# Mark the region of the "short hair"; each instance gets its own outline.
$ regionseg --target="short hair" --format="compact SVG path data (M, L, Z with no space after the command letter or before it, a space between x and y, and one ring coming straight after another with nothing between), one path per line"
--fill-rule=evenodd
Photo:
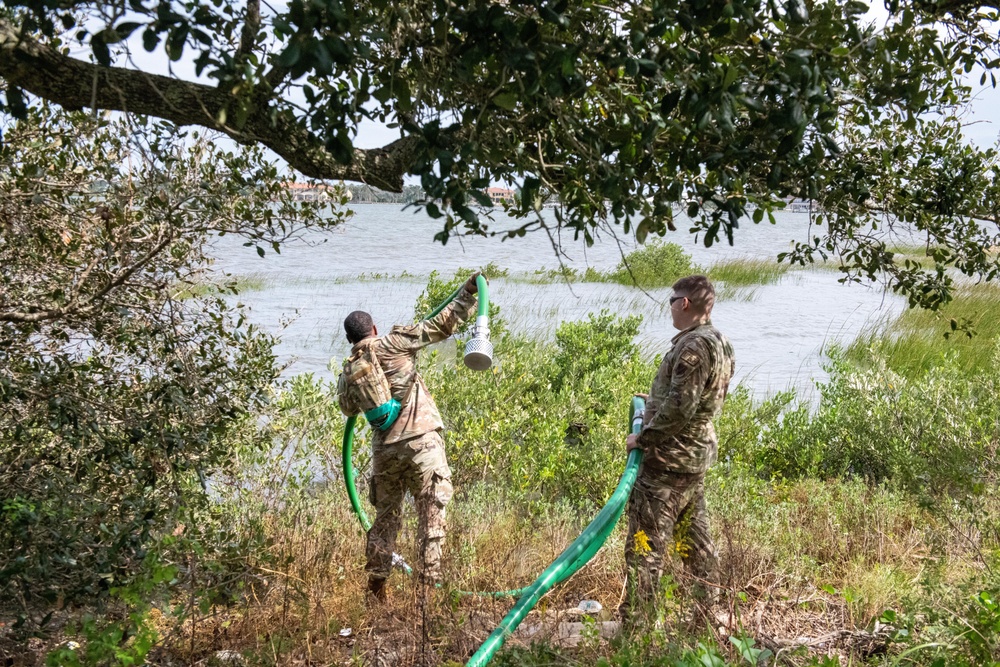
M698 310L706 313L711 311L714 305L716 292L713 286L709 280L705 275L690 275L677 280L672 287L675 293L683 293L690 301L693 306Z
M374 323L369 313L362 311L353 311L345 318L344 327L348 341L353 345L370 336L372 333Z

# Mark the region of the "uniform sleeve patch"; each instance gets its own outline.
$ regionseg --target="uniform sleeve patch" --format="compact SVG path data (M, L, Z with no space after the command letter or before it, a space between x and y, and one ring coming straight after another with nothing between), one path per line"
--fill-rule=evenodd
M701 356L694 351L689 349L681 353L679 361L684 365L690 367L697 366L701 361Z

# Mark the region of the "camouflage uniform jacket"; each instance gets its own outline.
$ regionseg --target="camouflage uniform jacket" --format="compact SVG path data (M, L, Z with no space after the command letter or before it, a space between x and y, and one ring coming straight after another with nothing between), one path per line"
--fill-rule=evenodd
M401 403L400 414L388 431L374 431L375 442L387 444L408 440L443 428L443 423L433 398L416 369L416 354L424 347L444 340L453 334L459 324L469 318L476 306L476 294L463 289L456 298L435 317L412 325L398 325L393 327L389 334L365 339L354 346L352 353L362 346L371 346L390 384L392 397ZM349 417L361 413L354 389L341 374L338 383L338 402L343 413Z
M673 346L662 361L649 393L643 427L636 441L645 453L644 465L654 469L685 473L703 473L717 459L717 438L712 420L721 410L735 366L734 351L727 338L713 326L710 320L680 332L672 340Z

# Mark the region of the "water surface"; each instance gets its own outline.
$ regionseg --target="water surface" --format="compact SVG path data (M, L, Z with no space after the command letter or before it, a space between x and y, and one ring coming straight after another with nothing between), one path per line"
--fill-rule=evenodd
M277 352L282 360L292 362L285 374L312 372L331 380L349 347L340 328L347 313L358 308L369 311L382 329L412 319L415 302L433 269L450 276L458 267L477 267L492 262L519 275L560 265L549 237L538 231L516 239L464 237L442 245L432 240L442 223L396 204L356 205L354 218L332 232L309 236L263 258L234 239L222 238L215 246L216 270L261 278L264 288L242 292L238 299L251 308L251 320L282 336ZM791 270L777 283L740 291L740 297L717 302L713 320L734 344L738 363L736 380L747 384L758 396L790 388L809 394L815 382L825 380L823 348L832 343L845 343L903 308L903 300L871 286L838 283L839 274L831 269ZM498 304L512 329L550 338L560 322L582 319L605 308L620 315L640 314L644 317L638 340L649 356L666 351L675 332L664 304L670 289L651 290L648 295L636 288L600 283L555 283L540 285L498 278L491 281L491 300ZM681 244L700 267L740 257L771 258L810 235L809 216L803 213L777 213L777 225L748 223L737 231L734 247L724 243L707 248L684 230L667 235L666 240ZM605 234L591 248L564 235L562 263L577 269L612 270L635 243ZM384 280L359 279L359 274L404 274L409 276ZM516 226L501 213L495 213L498 230ZM681 215L679 231L687 228Z

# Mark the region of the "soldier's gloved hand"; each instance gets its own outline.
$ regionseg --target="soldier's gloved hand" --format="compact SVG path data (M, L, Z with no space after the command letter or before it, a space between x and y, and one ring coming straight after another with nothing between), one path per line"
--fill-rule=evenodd
M629 434L627 437L627 448L626 450L628 454L634 449L641 449L641 446L637 442L637 434Z
M476 271L470 277L465 284L465 289L471 293L477 293L478 291L477 277L483 273L480 271ZM487 283L488 285L488 278Z

